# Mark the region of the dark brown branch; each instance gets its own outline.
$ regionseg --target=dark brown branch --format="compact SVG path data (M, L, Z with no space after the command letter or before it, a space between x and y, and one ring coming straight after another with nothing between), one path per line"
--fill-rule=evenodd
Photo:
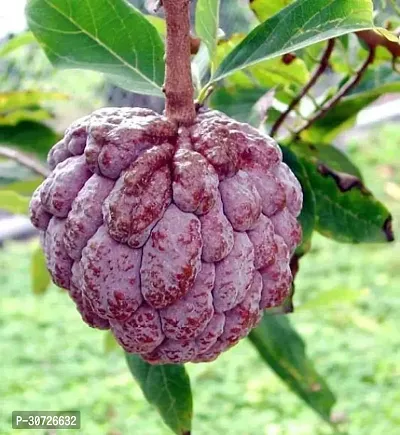
M166 68L166 77L164 86L164 90L166 97L166 114L170 121L178 125L191 125L196 117L193 96L194 92L192 83L191 66L190 18L189 15L189 6L190 0L163 0L162 2L165 12L167 27Z
M335 40L331 38L328 42L327 46L317 68L312 75L308 83L304 87L301 91L292 101L289 105L287 109L281 114L273 126L270 133L272 137L276 134L281 125L282 125L289 114L297 105L301 100L315 84L319 78L325 71L329 65L329 59L332 53L334 46Z
M34 158L12 149L0 146L0 156L8 158L15 161L20 164L28 168L39 175L45 178L49 175L50 171L47 168Z
M353 77L347 81L343 87L339 89L338 93L335 95L325 103L323 105L320 110L315 113L308 121L308 122L297 131L294 133L297 138L301 133L309 128L313 124L317 121L325 116L327 112L336 106L342 98L348 94L351 90L357 86L362 78L368 67L374 61L375 55L375 49L370 49L367 59L365 61Z

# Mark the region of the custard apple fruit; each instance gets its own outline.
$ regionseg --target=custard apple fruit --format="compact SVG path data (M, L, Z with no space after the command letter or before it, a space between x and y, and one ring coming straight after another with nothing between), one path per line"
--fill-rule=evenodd
M68 290L85 322L95 328L110 329L121 346L128 352L140 354L149 363L177 363L210 361L245 337L260 320L263 309L280 305L288 294L291 284L290 257L301 240L301 228L297 220L302 206L301 186L282 158L281 150L272 139L246 124L240 123L217 111L206 110L200 111L193 126L176 130L166 118L148 109L134 108L105 108L75 122L67 130L63 139L50 150L48 162L52 172L34 194L31 203L31 220L40 231L48 268L55 284Z

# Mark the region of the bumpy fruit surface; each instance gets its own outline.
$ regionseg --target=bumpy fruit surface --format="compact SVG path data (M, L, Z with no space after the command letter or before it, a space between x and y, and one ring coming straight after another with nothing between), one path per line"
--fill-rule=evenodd
M292 281L288 260L301 239L301 228L296 219L302 207L302 194L300 184L282 160L281 152L274 141L246 124L239 123L217 111L200 112L193 126L176 131L165 118L148 109L130 108L106 108L77 121L68 128L63 139L51 149L48 160L52 172L35 193L31 202L31 220L42 233L42 241L48 268L55 283L69 292L85 322L95 328L110 329L126 352L138 353L150 363L174 363L210 361L247 335L260 319L263 309L280 305L287 295Z

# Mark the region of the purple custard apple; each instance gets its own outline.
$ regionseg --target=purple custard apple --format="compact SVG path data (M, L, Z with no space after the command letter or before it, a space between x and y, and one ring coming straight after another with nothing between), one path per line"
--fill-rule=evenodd
M67 130L63 139L52 148L48 157L51 174L34 193L31 203L31 220L40 231L48 268L55 284L67 290L85 322L94 328L110 329L125 351L138 354L145 360L154 364L210 361L245 337L260 320L264 309L281 305L291 288L290 258L301 239L301 228L297 220L302 207L302 192L300 184L286 164L282 162L282 154L274 140L246 124L240 123L217 111L206 110L200 111L193 126L178 130L164 117L148 109L134 108L105 108L75 122Z

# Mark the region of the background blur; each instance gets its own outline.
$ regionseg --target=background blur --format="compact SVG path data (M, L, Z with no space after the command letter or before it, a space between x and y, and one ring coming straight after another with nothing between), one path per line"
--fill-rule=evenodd
M114 350L108 353L104 334L89 328L82 322L71 300L54 286L45 295L35 296L30 289L30 259L37 242L27 221L0 211L0 347L2 380L0 384L0 434L11 434L10 419L12 410L51 410L80 409L82 414L82 434L124 434L159 435L170 433L154 410L147 404L127 368L122 353ZM311 252L301 263L294 302L297 308L291 318L307 342L309 354L338 397L334 418L342 423L343 433L369 435L396 435L400 433L400 338L399 332L400 288L400 244L361 246L342 245L315 235ZM266 367L250 344L245 340L212 364L188 365L193 387L195 411L194 433L200 435L228 434L233 435L329 434L333 431L310 410ZM100 75L86 71L54 71L37 45L27 45L0 59L0 92L25 89L60 92L69 97L65 100L43 103L52 116L46 123L60 133L73 120L103 105L141 104L130 95L107 84ZM337 145L348 152L353 160L363 171L366 183L393 213L395 235L399 236L400 200L400 102L392 97L360 114L358 127L339 138ZM23 13L24 0L0 1L0 41L5 41L10 32L17 33L25 29ZM7 160L0 158L0 183L26 176L26 170ZM0 135L0 147L6 138Z

